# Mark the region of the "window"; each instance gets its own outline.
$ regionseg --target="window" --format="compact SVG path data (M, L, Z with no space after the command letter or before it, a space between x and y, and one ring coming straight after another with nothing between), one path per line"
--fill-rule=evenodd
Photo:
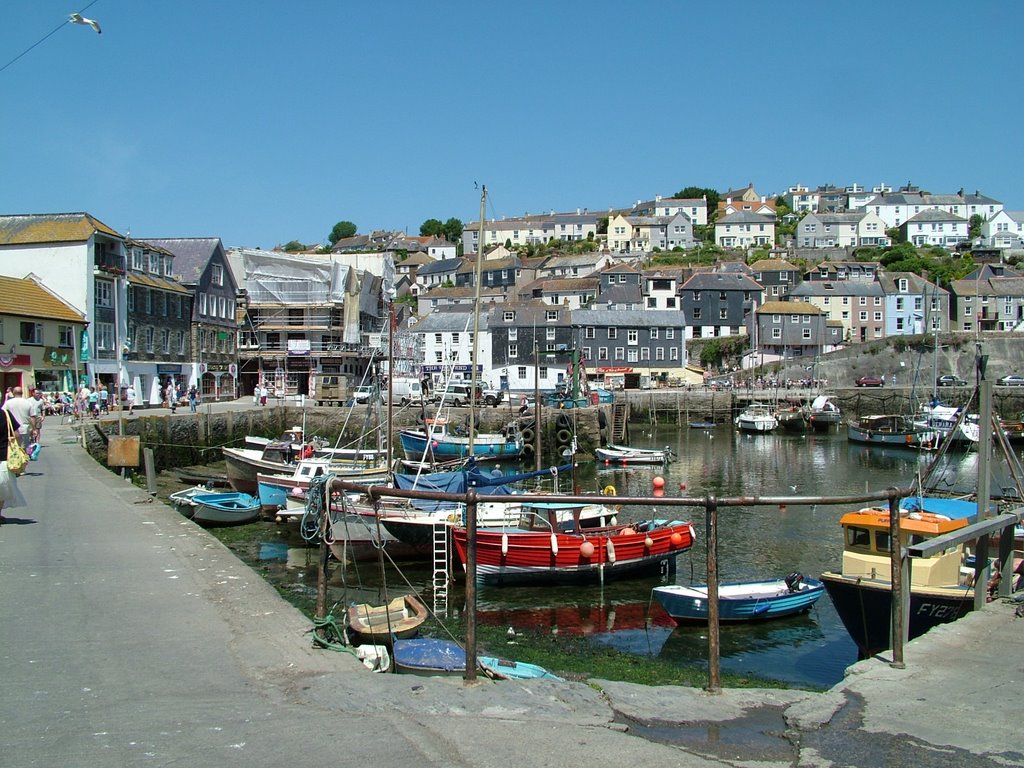
M810 340L811 338L811 330L808 328L804 328L806 329L802 329L802 338L805 340Z
M507 355L509 359L514 359L518 357L518 344L509 344L508 349Z
M776 340L780 340L782 337L782 328L772 328L772 339Z
M141 248L136 247L132 249L132 269L139 271L144 271L144 254Z
M877 322L881 322L882 320L882 312L874 312L874 321Z
M110 323L95 323L96 337L96 346L97 350L106 351L112 351L114 348L114 326Z
M208 298L206 293L200 293L199 296L200 302L200 306L199 313L202 315L208 315L207 307L208 303Z
M58 347L63 348L74 348L74 332L72 326L58 325Z
M657 306L657 301L655 297L647 297L646 302L647 308L651 309L655 309Z
M639 342L639 329L627 329L627 345L637 345Z
M701 320L701 308L695 307L692 311L692 320Z
M582 359L585 361L591 359L591 347L582 347L581 351Z
M584 338L588 339L592 339L596 338L595 327L589 326L584 329Z
M560 313L556 310L550 310L545 312L545 318L547 322L557 322Z
M104 280L95 280L95 305L98 307L113 307L112 292L112 282Z
M173 259L170 257L164 257L162 261L162 272L163 276L168 277L172 277L172 269Z
M794 315L791 315L791 323L792 323L796 324L800 322L800 316L796 314L792 314Z
M505 311L503 314L503 322L510 323L515 321L516 314L512 311Z
M226 300L224 296L220 296L218 299L219 316L222 318L227 318Z
M608 347L598 347L598 354L597 359L600 361L606 361L609 359L608 352Z
M672 347L670 350L670 360L674 361L679 359L679 349L676 347Z
M176 351L178 355L185 355L185 335L184 331L180 330L176 332Z
M659 336L659 327L653 327L649 329L650 331L650 340L657 340Z
M664 348L659 346L655 350L655 357L656 361L662 361L665 359Z
M219 287L223 286L223 266L214 264L212 267L211 272L211 283Z
M165 317L168 315L167 300L168 299L167 294L158 291L157 296L157 314L161 315Z
M859 312L859 318L861 322L866 322L868 319L868 314L866 311L863 311Z
M525 366L517 366L517 378L521 381L525 381L527 377L527 370Z
M719 319L723 320L728 318L728 309L726 308L721 308L720 311Z
M675 328L665 328L665 339L671 340L675 338Z
M43 327L41 323L27 322L20 322L20 343L32 345L43 345Z
M151 353L154 351L154 331L153 327L149 326L143 330L143 343L145 351Z
M618 361L625 359L625 350L621 347L615 347L614 350L614 359Z
M557 328L545 328L545 335L546 341L554 341L556 337Z
M163 354L170 354L170 329L161 329L161 342L160 347Z
M638 350L634 348L627 349L627 362L635 363L638 362Z
M508 328L508 341L517 341L518 332L518 328Z
M135 309L135 290L133 286L128 286L126 292L126 298L127 308L129 312L133 312Z
M607 339L617 339L617 328L613 326L607 329Z
M642 361L646 361L650 360L650 347L641 347L640 350L640 358Z
M149 256L148 265L148 271L153 274L160 274L160 258L158 254L150 252Z

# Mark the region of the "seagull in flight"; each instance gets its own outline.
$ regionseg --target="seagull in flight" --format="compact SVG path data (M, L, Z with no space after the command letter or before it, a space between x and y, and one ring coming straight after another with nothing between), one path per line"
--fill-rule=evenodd
M69 18L69 22L81 25L87 25L93 28L98 34L102 33L99 23L95 20L84 17L78 12L70 14Z

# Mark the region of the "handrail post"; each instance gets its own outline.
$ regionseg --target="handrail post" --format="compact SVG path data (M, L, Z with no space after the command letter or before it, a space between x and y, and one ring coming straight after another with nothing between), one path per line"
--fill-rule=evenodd
M477 493L475 489L469 488L466 497L466 548L467 552L465 593L466 603L466 616L465 679L466 683L476 682L477 662L476 614L477 593L476 589L477 553Z
M716 497L711 493L705 496L706 530L706 561L708 604L708 637L709 669L708 684L706 690L711 693L721 693L720 652L718 577L717 562L717 513L718 507Z
M891 666L898 669L905 668L903 650L908 635L906 622L909 600L909 575L904 569L908 559L901 542L899 496L896 488L889 489L889 522L891 577L891 634L892 656Z

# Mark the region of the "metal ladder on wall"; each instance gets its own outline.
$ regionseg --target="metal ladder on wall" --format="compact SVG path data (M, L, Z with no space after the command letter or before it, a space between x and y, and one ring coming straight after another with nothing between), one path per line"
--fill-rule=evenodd
M450 560L449 535L450 527L445 521L433 523L432 537L433 563L432 581L434 614L447 612L448 587L450 579L449 566Z
M618 444L625 444L627 441L627 424L628 406L626 403L614 402L611 407L611 442Z

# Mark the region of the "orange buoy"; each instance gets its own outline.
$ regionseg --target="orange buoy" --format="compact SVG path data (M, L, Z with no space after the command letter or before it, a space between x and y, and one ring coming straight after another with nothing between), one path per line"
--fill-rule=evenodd
M584 541L580 546L580 553L583 558L590 559L594 555L595 549L594 545L589 541Z
M664 478L661 476L655 476L652 481L653 488L664 488L665 482Z
M673 532L670 537L670 542L673 547L678 547L682 546L684 540L682 535L677 532Z

